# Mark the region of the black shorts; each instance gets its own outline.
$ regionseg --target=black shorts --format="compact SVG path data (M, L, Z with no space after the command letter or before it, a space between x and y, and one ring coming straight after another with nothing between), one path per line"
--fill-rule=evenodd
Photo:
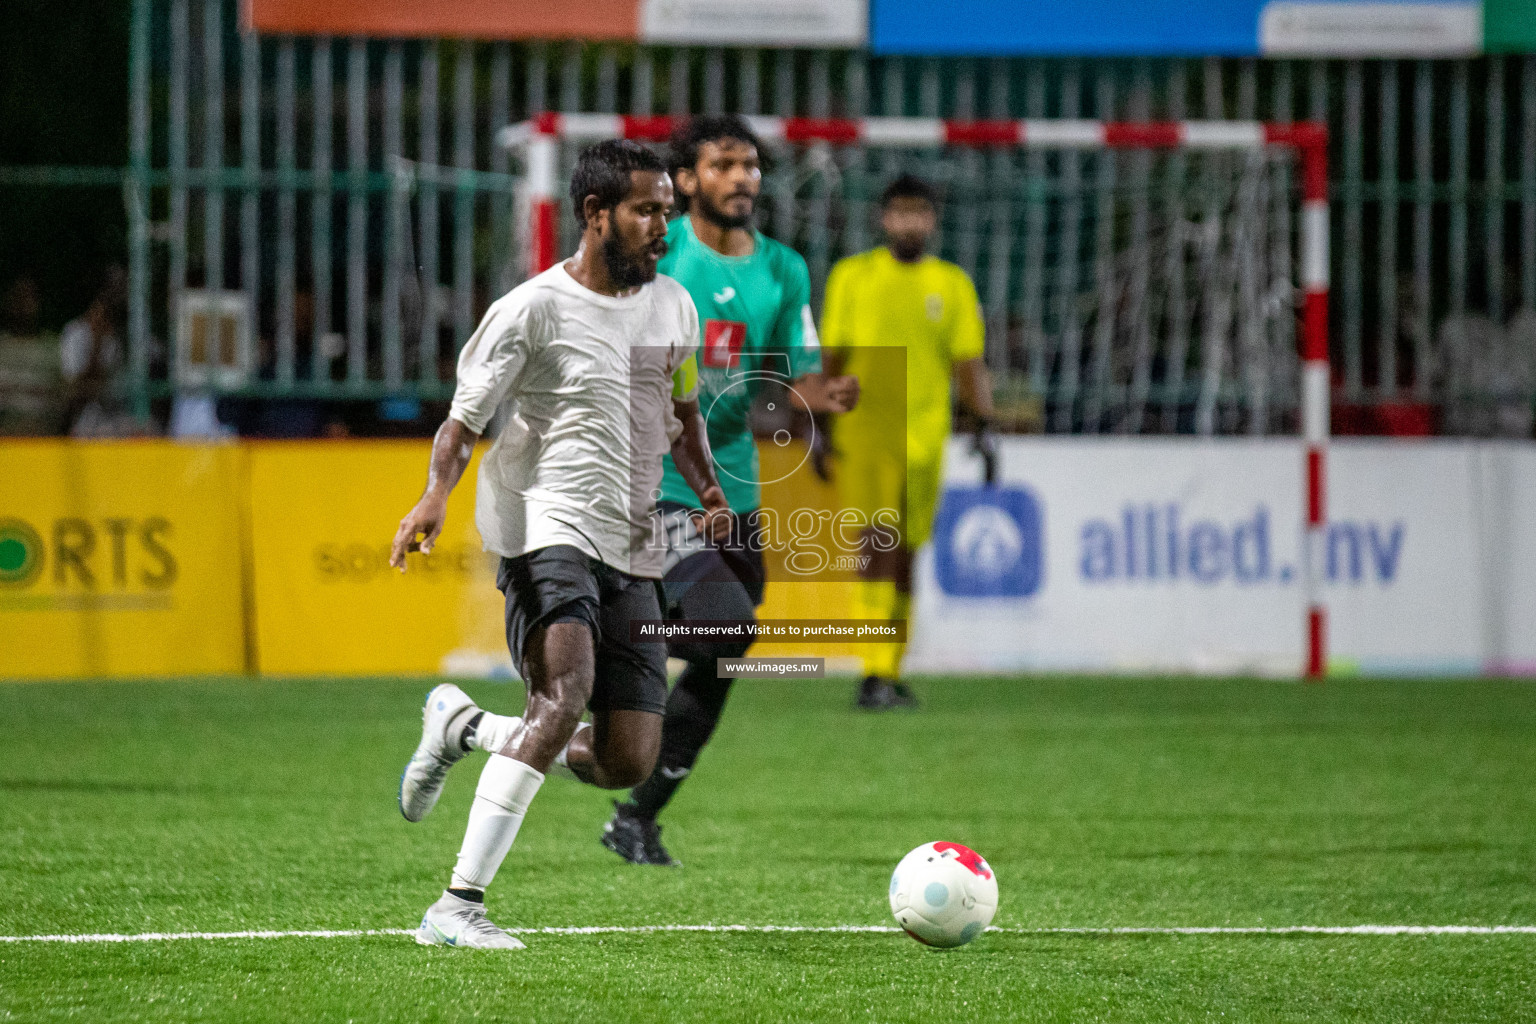
M687 507L665 501L658 505L668 532L667 566L664 581L664 601L669 619L755 621L756 607L762 603L766 579L762 547L761 513L757 510L736 516L730 536L723 542L711 543L699 536L696 525L686 515ZM750 646L750 640L731 644L673 640L668 645L669 655L688 661L713 664L717 657L742 657Z
M766 579L763 551L761 510L753 510L735 517L730 535L722 542L712 543L703 539L688 515L690 507L664 500L657 505L667 529L669 548L664 579L666 604L671 617L678 617L682 595L695 583L740 585L753 609L763 602Z
M507 640L514 664L522 674L527 640L535 630L560 622L580 622L588 626L594 640L595 680L588 706L592 711L633 710L663 714L667 693L665 644L661 643L633 643L630 638L630 620L662 620L657 581L622 572L570 545L556 545L501 560L496 585L504 593Z

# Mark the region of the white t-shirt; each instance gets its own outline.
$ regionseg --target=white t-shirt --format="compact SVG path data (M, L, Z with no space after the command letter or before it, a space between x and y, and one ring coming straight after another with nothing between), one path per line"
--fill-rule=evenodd
M695 398L696 373L683 391L684 368L698 347L698 316L692 299L681 285L664 275L626 297L605 296L582 286L559 263L494 302L460 355L451 417L479 434L500 410L502 430L479 467L475 520L486 549L508 558L557 544L573 545L613 567L638 576L660 578L665 550L664 535L653 512L662 474L662 458L682 428L672 409L673 397Z

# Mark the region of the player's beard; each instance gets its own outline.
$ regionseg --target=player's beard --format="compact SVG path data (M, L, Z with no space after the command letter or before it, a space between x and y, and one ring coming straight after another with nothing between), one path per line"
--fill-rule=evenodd
M653 248L654 243L644 245L634 253L626 252L621 239L616 233L603 240L601 248L602 256L611 281L618 288L636 287L655 280L657 270L645 257ZM660 243L661 256L666 254L666 244L663 239Z
M752 201L746 213L739 216L733 215L713 204L701 190L695 198L700 216L710 223L725 230L732 230L745 228L751 225L756 200L748 196ZM734 194L731 198L737 198Z
M901 236L888 238L888 245L893 255L900 261L910 263L918 261L926 249L926 239Z

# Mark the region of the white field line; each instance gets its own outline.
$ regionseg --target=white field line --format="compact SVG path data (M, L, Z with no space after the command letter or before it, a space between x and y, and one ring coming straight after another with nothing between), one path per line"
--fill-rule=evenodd
M1327 935L1350 936L1455 935L1459 936L1536 935L1536 925L1374 925L1298 926L1183 926L1042 928L990 927L992 933L1038 936L1231 935ZM344 938L414 935L415 929L361 929L353 930L261 930L218 932L173 932L14 935L0 936L0 943L106 943L297 938ZM627 926L613 925L517 928L505 929L518 935L587 935L691 932L710 933L846 933L875 934L900 933L900 928L882 925L844 925L822 926L721 924L666 924Z

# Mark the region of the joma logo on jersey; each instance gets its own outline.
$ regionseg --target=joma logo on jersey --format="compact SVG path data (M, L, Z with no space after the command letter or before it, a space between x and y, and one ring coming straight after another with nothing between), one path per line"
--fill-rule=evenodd
M746 336L746 324L736 321L709 319L705 321L703 365L712 368L731 368L739 363Z

